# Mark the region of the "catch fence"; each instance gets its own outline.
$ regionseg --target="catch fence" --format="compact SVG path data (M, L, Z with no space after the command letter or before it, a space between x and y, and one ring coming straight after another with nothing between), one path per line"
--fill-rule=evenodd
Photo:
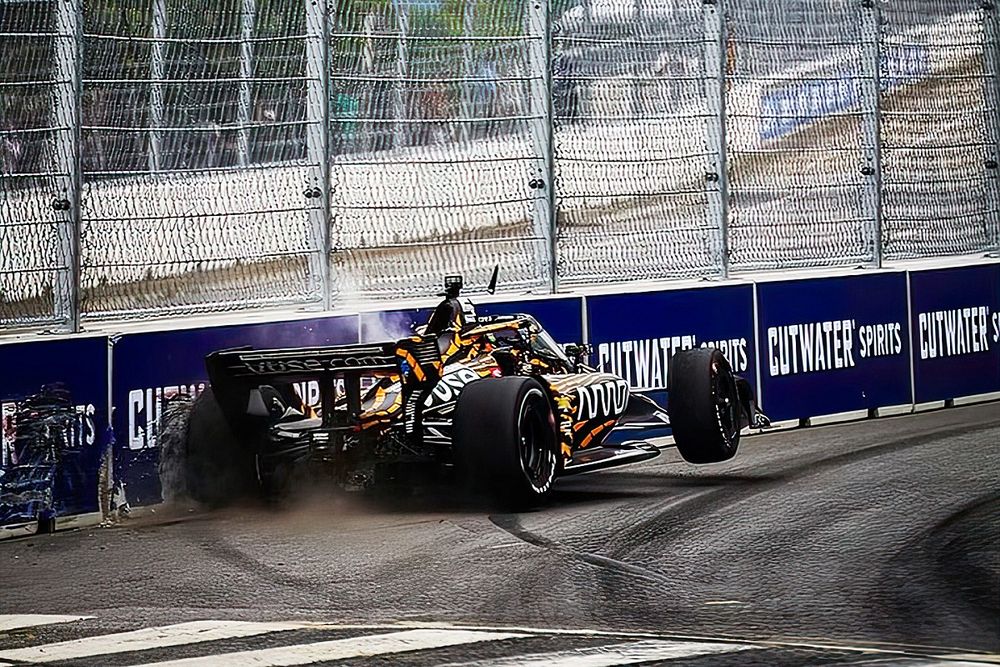
M877 266L894 259L994 252L1000 247L1000 137L998 9L979 0L552 0L221 0L206 5L178 0L0 0L0 326L78 328L87 320L144 318L265 306L329 307L433 294L444 273L462 273L471 285L485 285L494 264L501 264L501 290L541 293L580 286L819 266Z

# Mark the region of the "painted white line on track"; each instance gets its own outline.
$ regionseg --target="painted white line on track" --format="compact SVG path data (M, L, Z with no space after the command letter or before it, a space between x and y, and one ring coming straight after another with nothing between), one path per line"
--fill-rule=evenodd
M343 659L372 657L382 655L439 648L481 642L527 637L523 634L486 632L459 630L418 629L305 644L203 656L139 665L133 667L243 667L250 665L257 667L289 667Z
M76 616L56 615L34 614L22 614L18 615L0 615L0 632L24 628L86 620L94 618L93 616Z
M631 642L553 652L520 655L494 659L451 664L451 667L603 667L641 663L649 661L695 657L731 653L757 648L751 645L696 642L678 642L662 640L645 640L636 642Z
M251 636L316 626L303 623L272 623L229 621L196 621L173 625L141 629L134 631L97 636L31 647L0 651L0 660L11 660L34 664L66 660L74 660L96 656L160 648L218 640Z

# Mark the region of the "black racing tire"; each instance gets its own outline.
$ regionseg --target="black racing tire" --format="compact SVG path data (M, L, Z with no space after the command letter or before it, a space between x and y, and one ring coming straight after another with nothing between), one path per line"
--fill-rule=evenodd
M536 379L524 377L484 378L471 383L462 390L455 409L453 438L456 470L460 480L476 491L485 491L494 499L513 509L521 509L538 505L549 497L558 469L558 444L552 408L548 394Z
M740 440L741 410L736 381L729 364L721 350L711 348L699 348L678 352L672 357L669 374L668 412L677 450L686 461L696 464L717 463L731 459L736 454Z
M214 507L223 506L244 498L256 496L259 492L254 452L252 448L238 438L227 422L211 388L207 388L193 403L189 417L184 462L184 470L186 493L193 500Z

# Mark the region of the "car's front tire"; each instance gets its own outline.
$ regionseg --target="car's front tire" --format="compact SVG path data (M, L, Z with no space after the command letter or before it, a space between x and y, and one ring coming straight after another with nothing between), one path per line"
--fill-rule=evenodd
M700 348L678 352L672 358L669 375L668 412L677 449L687 462L698 464L723 462L736 455L740 439L742 410L735 378L728 362L720 349Z
M479 380L468 385L463 389L456 406L453 437L454 459L459 476L475 490L484 490L494 498L516 508L530 507L541 503L550 495L558 468L558 445L552 408L547 392L536 379L523 377L504 377Z

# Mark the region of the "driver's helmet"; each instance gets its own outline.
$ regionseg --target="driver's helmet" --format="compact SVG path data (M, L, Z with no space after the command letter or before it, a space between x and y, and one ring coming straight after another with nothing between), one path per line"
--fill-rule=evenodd
M462 316L465 324L477 324L478 319L473 302L470 299L466 298L460 300L462 311Z

